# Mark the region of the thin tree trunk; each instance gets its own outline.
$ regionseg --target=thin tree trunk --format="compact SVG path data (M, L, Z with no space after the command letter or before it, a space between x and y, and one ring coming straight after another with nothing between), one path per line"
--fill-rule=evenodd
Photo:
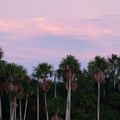
M19 100L19 114L20 120L22 120L22 108L21 101L21 97Z
M69 99L69 90L68 93L67 98L66 109L66 113L65 120L68 120L68 111Z
M37 84L37 120L39 120L39 86Z
M12 110L11 100L10 102L10 120L11 120Z
M69 88L70 86L70 92L69 95L70 93L69 98L69 120L71 120L71 119L71 79L69 85L70 83Z
M54 97L56 98L57 97L56 86L56 73L54 76ZM57 112L55 115L55 120L57 120L58 116L57 117Z
M54 76L54 97L58 96L57 95L56 90L56 73Z
M113 80L114 89L115 89L116 83L115 74ZM114 69L114 71L115 71L115 70Z
M28 95L26 95L26 101L25 105L24 116L23 120L26 120L27 106L28 104Z
M2 120L2 106L1 95L0 98L0 120Z
M16 97L15 99L15 103L14 114L14 120L16 120L16 108L17 110L16 101Z
M10 101L10 120L13 120L14 118L14 107L12 101Z
M69 80L68 89L67 104L66 109L66 116L65 120L70 120L71 116L71 80Z
M49 120L48 110L47 106L47 102L46 93L44 93L45 103L46 116L46 120Z
M98 81L98 92L97 105L97 120L100 120L100 81Z
M15 112L15 108L12 104L11 106L11 120L14 120Z

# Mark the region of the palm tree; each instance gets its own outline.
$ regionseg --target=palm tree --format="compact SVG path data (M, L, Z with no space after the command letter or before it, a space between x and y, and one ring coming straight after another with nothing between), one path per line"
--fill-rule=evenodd
M105 80L105 76L103 72L99 70L97 72L96 70L95 76L94 74L95 79L98 83L98 91L97 104L97 120L100 120L100 82L101 82Z
M11 120L15 119L16 120L16 102L16 98L18 94L16 93L19 93L21 91L20 82L22 79L23 81L25 77L27 73L27 72L25 68L23 66L12 63L9 63L7 66L7 75L9 79L9 87L8 92L10 95L10 120Z
M5 88L4 83L6 79L6 67L7 63L5 61L1 61L0 59L0 120L2 120L2 99L1 101L2 96L5 92Z
M39 83L39 80L41 80L42 84L42 88L44 92L45 106L46 116L46 120L49 120L48 111L47 107L47 103L46 92L48 92L50 85L50 81L47 81L47 80L50 76L51 78L53 73L53 69L52 65L51 65L47 63L41 63L37 65L38 66L34 68L34 70L33 77L34 75L37 79ZM39 120L39 86L37 86L37 99L38 97L37 102L38 100L37 104L38 102L37 107L38 107L37 112L37 120Z
M1 47L0 50L0 79L4 79L1 77L5 76L5 68L6 62L5 61L1 61L1 60L3 56L3 52ZM1 90L0 95L0 120L2 120L2 103L1 98L3 91L2 81L0 81L0 92Z
M26 120L26 115L27 111L28 101L29 96L33 94L33 89L31 84L31 80L27 75L25 79L22 83L23 89L23 93L25 97L25 104L24 113L23 120Z
M108 59L109 70L108 68L109 77L114 80L113 81L114 89L116 87L116 83L119 81L117 81L120 76L120 57L116 56L118 55L112 54L110 58L108 58Z
M49 99L48 104L49 111L55 115L51 117L51 120L57 120L61 119L62 120L62 118L61 118L57 115L63 112L64 112L65 108L65 102L63 98L61 97L55 96L57 97L53 97Z
M0 49L0 60L1 60L3 56L3 52L1 47Z
M66 115L65 120L69 120L71 119L70 115L71 117L70 113L71 115L71 92L72 88L71 87L72 81L74 81L77 75L80 71L80 64L77 59L73 56L71 55L67 55L67 57L62 60L59 66L58 73L58 77L61 78L62 78L62 80L66 83L68 87L67 86L68 90L67 101L66 111Z
M88 69L90 74L97 82L98 86L98 90L97 103L97 120L100 120L100 84L101 82L105 82L105 74L104 74L108 66L105 58L103 57L96 56L95 59L88 64Z

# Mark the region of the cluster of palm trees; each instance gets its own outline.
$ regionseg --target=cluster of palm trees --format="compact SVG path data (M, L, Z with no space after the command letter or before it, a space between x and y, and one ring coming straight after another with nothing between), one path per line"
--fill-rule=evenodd
M82 71L80 68L80 64L78 60L73 56L72 55L68 55L64 58L62 60L57 70L54 70L53 66L52 65L45 62L41 63L40 63L35 67L34 67L32 75L30 77L27 73L27 71L23 66L12 63L7 63L6 61L2 60L3 54L2 49L0 49L0 120L2 120L2 102L1 97L5 94L9 96L10 110L10 120L15 120L19 119L22 120L26 120L27 108L28 110L29 97L34 95L36 92L36 108L37 114L36 120L40 120L40 92L42 92L44 96L44 101L45 119L48 120L63 120L63 119L67 120L71 120L71 105L72 91L77 91L75 90L79 87L78 86L77 82L82 73ZM113 86L116 87L116 85L119 81L120 75L120 57L116 55L112 54L111 58L105 59L107 58L97 56L94 60L89 62L88 66L88 70L85 70L88 75L91 79L96 80L98 85L97 102L97 120L100 120L100 94L101 84L105 83L106 78L108 78L112 77ZM67 92L66 99L66 105L64 104L64 100L59 96L57 94L57 89L56 85L59 79L64 85ZM54 95L51 100L47 99L47 94L49 91L52 86L54 89ZM60 111L64 111L64 118L59 116ZM53 110L54 115L49 115L49 109L50 107L52 112ZM34 89L33 82L37 83L36 84L36 89ZM25 102L26 103L22 104L22 100L24 98ZM16 110L17 111L19 111L19 115L17 116ZM106 91L104 91L104 94L106 94ZM63 108L67 111L62 110Z

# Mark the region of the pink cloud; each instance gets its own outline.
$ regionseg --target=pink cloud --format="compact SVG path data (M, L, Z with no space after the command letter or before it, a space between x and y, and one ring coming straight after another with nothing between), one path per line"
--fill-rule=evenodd
M69 36L81 37L97 39L95 38L101 38L105 36L119 36L120 32L118 28L117 32L116 29L112 26L111 28L111 25L104 25L93 23L88 22L84 22L80 21L76 23L70 23L68 19L68 23L67 23L63 21L55 20L51 20L43 18L36 18L34 19L30 19L7 21L0 21L0 32L6 32L15 35L17 35L25 37L31 37L43 35L48 34L54 35Z
M115 48L117 47L112 43L118 44L116 43L112 40L109 40L113 37L119 37L120 39L120 31L119 22L107 21L103 22L103 21L99 22L81 21L83 20L78 21L74 21L68 20L67 22L63 20L53 20L42 18L36 18L34 19L29 19L5 21L0 20L0 32L2 33L6 33L10 34L8 36L6 35L4 39L2 39L2 35L0 35L0 42L3 46L5 51L5 59L9 60L10 61L22 63L27 63L28 61L33 62L33 61L50 60L59 60L59 61L68 54L71 54L77 57L80 61L85 62L87 62L92 59L97 55L106 56L111 54L114 53L119 55L119 48ZM40 44L39 47L36 47L36 44L30 47L31 46L28 47L29 43L31 44L30 45L34 42L36 35L37 37L41 36L45 36L47 35L52 35L65 37L80 38L85 38L82 40L88 40L94 45L93 48L87 48L86 51L80 51L80 48L78 48L73 51L69 48L65 50L65 49L60 48L61 46L57 48L50 48L53 46L49 46L46 48ZM35 42L41 42L39 41L44 39L40 39L35 41ZM100 51L96 51L98 46ZM80 44L81 48L86 46L83 46Z

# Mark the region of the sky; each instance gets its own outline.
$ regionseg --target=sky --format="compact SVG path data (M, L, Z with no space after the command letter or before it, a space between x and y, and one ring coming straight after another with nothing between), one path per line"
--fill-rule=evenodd
M27 68L29 73L31 73L33 69L38 63L47 62L57 68L60 62L66 55L71 54L75 56L79 60L82 65L82 68L87 67L87 63L91 60L97 55L108 57L112 54L120 55L120 6L120 0L0 0L0 45L4 52L4 59L10 62L14 62L22 65Z

